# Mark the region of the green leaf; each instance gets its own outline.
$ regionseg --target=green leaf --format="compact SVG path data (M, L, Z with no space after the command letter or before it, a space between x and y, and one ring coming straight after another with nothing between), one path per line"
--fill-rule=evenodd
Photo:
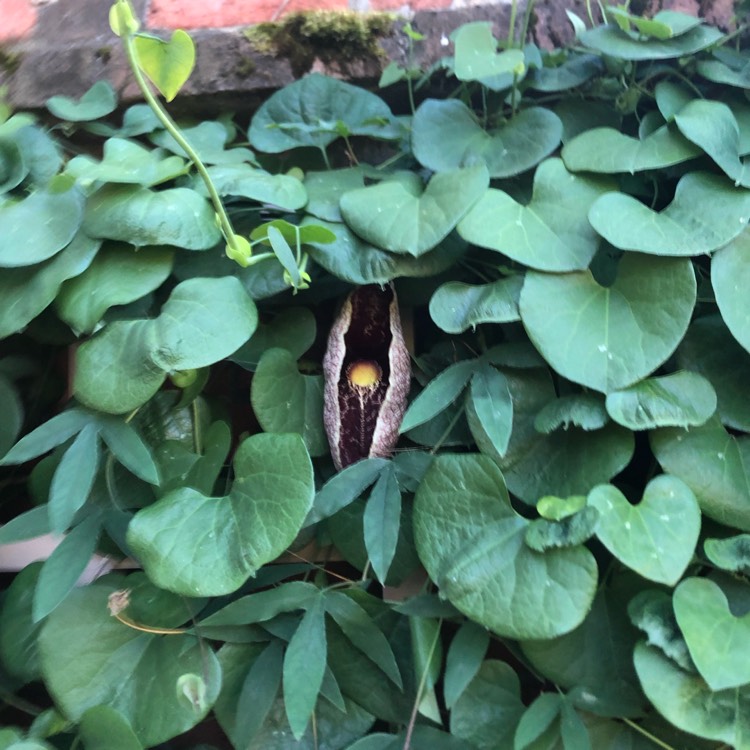
M621 249L665 256L688 256L709 253L725 245L742 233L750 213L750 191L734 188L726 178L702 172L691 172L680 179L672 202L660 212L655 212L633 197L620 193L610 193L599 198L590 208L589 219L594 229L613 245ZM705 206L706 210L695 212L695 205Z
M18 186L25 178L29 171L19 146L14 141L3 139L0 142L0 194L7 192Z
M213 499L187 487L170 492L155 504L136 513L128 529L128 543L138 557L150 578L160 587L188 595L218 595L234 591L260 567L281 554L294 540L312 504L314 491L312 466L301 436L261 434L246 439L237 451L234 461L235 480L229 495Z
M746 750L749 746L747 739L750 729L748 718L750 714L750 688L746 686L713 692L701 677L683 671L653 647L641 643L637 645L634 654L635 666L647 697L665 718L680 729L705 738L725 743L740 750Z
M268 240L275 255L290 277L292 286L299 287L301 283L301 277L294 254L287 241L279 230L273 226L269 226L267 232Z
M117 97L114 90L109 82L100 80L84 93L79 100L63 96L54 96L47 100L46 107L52 114L62 120L66 120L70 122L84 122L99 119L113 112L117 106Z
M0 374L0 411L3 415L3 421L0 425L0 456L4 456L14 444L23 425L24 415L22 403L15 386Z
M471 428L472 421L476 420L481 426L483 436L490 440L495 451L501 456L506 453L512 430L513 406L511 395L506 377L502 372L485 363L477 369L472 376L467 398L467 411L472 411L472 419L469 423Z
M0 664L13 677L26 683L40 678L37 640L39 626L32 618L32 603L37 582L42 563L38 562L27 566L15 576L5 591L3 602L0 608Z
M304 733L313 712L322 683L327 659L324 598L320 595L307 610L289 643L284 657L283 670L283 691L286 714L295 739L299 740Z
M417 258L407 255L390 253L372 246L359 238L343 224L330 224L318 221L318 223L335 231L336 239L333 244L318 244L313 242L308 247L310 255L316 263L338 278L353 284L360 285L372 283L384 284L397 277L420 277L433 276L446 270L461 258L465 250L465 243L454 234L450 235L435 248Z
M500 89L509 87L514 75L522 77L525 71L524 56L522 50L512 49L497 53L497 40L492 36L491 23L484 21L463 24L458 29L454 38L455 57L454 72L457 78L462 81L479 81L495 90L495 78L502 77L506 79L510 76L510 80L505 86L500 85Z
M702 149L722 170L735 184L750 188L750 173L740 158L740 137L739 126L730 108L725 103L700 99L695 99L684 106L675 116L675 121L682 134L690 141Z
M745 531L750 530L750 438L733 436L727 433L718 420L714 418L704 425L683 430L678 428L665 428L651 433L651 444L653 452L664 471L683 480L693 492L704 514L726 525Z
M89 422L80 431L71 445L65 452L54 473L50 487L48 509L50 520L50 528L53 532L62 533L69 527L77 511L86 503L99 468L100 455L98 425L94 422Z
M364 187L364 171L360 166L321 172L310 171L305 175L304 186L309 199L305 209L306 213L326 221L339 222L343 221L339 208L340 197L348 191Z
M489 633L472 622L468 621L463 623L453 638L447 654L443 688L446 707L453 710L452 717L451 731L458 736L467 739L472 739L456 732L453 722L460 724L462 718L460 704L458 708L454 706L477 676L483 666L483 660L490 642ZM464 701L463 706L469 708L475 696L470 692L468 699Z
M547 520L543 518L531 520L529 525L524 535L524 543L530 548L539 552L543 552L548 549L572 547L583 544L593 536L599 519L599 513L593 508L585 508L558 521Z
M534 420L534 427L538 432L548 434L562 428L566 431L570 426L578 427L586 431L598 430L605 426L609 420L603 400L598 394L586 393L579 393L565 395L548 402L537 414Z
M596 532L599 539L615 557L645 578L656 582L674 586L681 577L691 560L697 543L701 524L700 508L690 488L678 478L661 474L646 485L641 503L633 506L614 485L601 485L593 489L588 497L588 503L599 511L600 517Z
M602 127L585 131L565 144L561 154L567 168L572 171L589 171L597 173L616 173L621 172L634 173L651 169L658 169L681 163L700 155L701 151L680 134L675 125L664 125L642 139L632 137L624 134L612 127Z
M177 156L167 156L161 149L151 150L135 142L122 138L113 137L106 140L103 147L103 157L100 162L86 155L76 156L67 163L65 172L81 180L141 185L147 187L173 179L187 172L189 167L184 160Z
M717 42L723 36L718 29L708 26L697 26L681 35L666 40L649 39L643 40L635 39L615 25L605 25L593 28L581 33L578 38L579 42L585 46L608 55L625 60L661 60L677 58L695 53Z
M62 604L49 616L39 636L39 648L45 684L62 712L71 721L77 722L89 708L104 704L118 711L135 730L139 741L146 746L153 746L187 730L203 719L208 709L198 711L178 699L176 688L178 678L187 672L205 675L207 686L206 704L212 704L218 693L221 680L219 666L212 651L201 647L194 637L165 637L144 633L124 625L110 615L107 608L108 598L126 579L110 577L106 582L98 582L83 588L74 589ZM154 614L158 617L171 597L146 583L134 588L134 577L128 577L128 584L132 589L131 598L151 599ZM92 644L100 644L100 648L92 650ZM120 658L112 659L115 652ZM156 621L162 626L170 624Z
M37 265L3 270L0 274L0 296L3 300L3 304L0 308L0 339L24 328L54 300L62 283L66 280L83 272L93 260L101 243L79 232L65 248L47 261Z
M472 111L458 99L439 100L427 99L418 108L413 119L412 142L415 156L425 167L439 172L452 170L479 162L485 164L492 178L512 177L534 167L558 147L562 134L562 123L552 111L539 107L532 107L521 111L513 118L498 128L487 131L480 125Z
M443 284L432 295L429 305L430 316L438 327L448 333L457 334L483 323L505 323L520 320L518 309L518 301L523 280L521 275L506 277L484 285L472 285L454 281Z
M587 268L599 245L599 238L592 229L588 219L589 206L613 186L603 179L572 175L568 172L560 159L547 159L537 169L534 176L534 189L531 201L528 205L521 205L505 192L495 189L489 189L458 226L459 234L468 242L499 252L529 267L545 271L575 271Z
M0 544L6 544L29 539L46 534L50 532L48 514L46 506L39 506L15 516L12 520L0 527Z
M562 64L551 67L533 68L525 81L531 89L544 92L559 92L578 87L603 72L603 67L601 57L595 55L571 53Z
M481 165L433 175L424 189L398 180L385 181L375 185L347 192L341 198L340 209L344 219L351 229L368 242L391 252L404 253L418 257L431 250L442 241L484 193L488 185L488 171Z
M0 267L11 268L29 266L45 261L61 251L70 243L81 225L83 214L84 197L77 188L66 183L63 181L35 191L21 201L8 201L0 206L0 224L4 227L0 239Z
M305 527L331 516L358 498L366 488L373 484L389 465L388 459L376 457L364 459L346 467L328 480L315 496L313 506L305 522Z
M512 741L516 726L525 708L520 697L520 687L517 675L507 663L497 660L483 661L478 671L455 702L450 717L450 726L451 734L467 741L478 750L492 750L512 747Z
M686 260L661 258L633 254L624 256L619 266L617 278L611 287L599 286L589 271L554 276L529 271L521 294L520 309L524 325L532 341L554 369L568 379L606 393L630 385L648 375L671 355L686 331L696 299L696 282L691 264ZM551 317L547 303L551 299L555 300L555 314Z
M492 460L482 455L438 455L426 473L415 497L414 522L417 551L430 576L450 602L473 620L501 635L514 638L551 638L571 630L583 620L593 598L597 577L595 560L584 547L551 550L543 554L533 552L523 544L523 535L528 522L512 510L502 474Z
M585 508L587 503L586 497L581 495L575 495L566 498L562 498L554 496L547 496L540 498L536 505L537 511L541 518L552 521L560 521L577 513Z
M392 466L381 473L372 490L364 512L363 525L365 546L374 571L379 581L384 584L394 557L399 536L401 512L401 492Z
M526 710L521 717L516 729L513 746L514 750L523 750L527 748L545 732L559 716L564 700L563 696L553 693L542 693Z
M168 277L172 269L173 253L169 248L156 247L137 250L120 245L107 244L97 255L89 267L80 275L66 282L56 300L56 309L61 318L77 331L91 333L109 308L134 302L158 288Z
M750 351L750 337L747 326L750 315L750 305L742 291L748 278L748 258L750 258L750 234L743 233L716 255L711 264L711 279L722 318L733 335L746 351Z
M307 193L302 182L294 176L279 174L272 174L244 163L208 167L208 173L215 187L221 196L239 196L261 203L268 204L292 211L302 208L307 202ZM204 184L196 180L195 191L207 196L208 194Z
M189 34L181 29L176 29L168 42L151 36L138 35L134 37L133 41L137 54L138 65L168 102L172 101L188 79L195 64L195 45Z
M32 615L34 622L39 622L57 607L68 595L92 558L97 546L101 522L95 514L87 518L70 531L45 561L40 572L33 600Z
M456 362L448 367L431 381L411 403L405 413L399 430L402 434L428 421L444 410L457 399L478 366L474 360Z
M747 576L750 571L750 534L741 534L723 539L706 539L703 546L707 558L715 565L722 569Z
M703 424L715 413L717 404L717 396L711 384L702 376L692 372L681 371L662 377L648 378L626 389L609 393L606 398L607 411L614 421L633 430L653 429L659 427L685 427Z
M58 414L23 437L2 459L1 463L5 465L12 464L20 464L44 454L63 443L83 429L92 419L91 413L83 409L74 407Z
M249 140L253 147L266 153L279 153L296 147L309 146L324 148L340 136L339 122L343 124L351 135L371 135L375 137L393 138L398 136L393 131L377 123L384 121L389 122L392 117L390 110L383 100L366 90L333 78L314 73L292 83L273 94L262 104L253 117L248 133Z
M79 726L80 736L86 750L142 750L142 745L128 722L120 712L107 705L99 705L86 710L81 718Z
M194 191L187 188L170 188L156 192L142 187L123 185L107 185L92 195L87 202L83 226L86 233L93 237L111 239L129 243L138 247L150 245L172 245L192 250L204 250L214 246L221 240L221 234L215 220L214 211L208 202Z
M131 423L117 418L107 417L100 417L101 436L116 459L132 473L141 479L153 485L159 484L159 474L150 449L138 433Z
M401 675L392 648L384 634L371 618L365 609L358 604L353 598L344 593L336 592L329 592L325 598L325 608L353 645L364 654L401 690L403 689Z
M183 136L205 164L219 164L256 163L253 152L246 148L240 147L225 148L229 142L235 138L236 132L235 126L223 119L203 121L197 124L189 123L181 124L180 129ZM151 133L149 137L155 144L185 159L188 155L167 130L158 130ZM196 189L205 188L201 180L193 182Z
M718 402L717 413L726 426L750 433L750 402L746 397L746 385L750 380L750 354L738 344L718 314L694 319L676 353L679 366L700 374L707 378L716 392ZM725 251L721 251L714 257L713 264L715 271L719 256ZM734 276L741 271L741 265L734 268Z
M329 451L323 427L323 378L318 375L304 375L300 373L293 355L284 349L274 347L266 350L261 357L251 386L251 399L254 411L263 430L270 433L297 433L302 436L312 457L324 455Z
M684 636L693 661L710 688L715 691L740 687L750 682L750 654L745 646L750 636L750 615L736 616L730 609L725 595L717 584L705 578L687 578L674 591L673 604L677 622Z

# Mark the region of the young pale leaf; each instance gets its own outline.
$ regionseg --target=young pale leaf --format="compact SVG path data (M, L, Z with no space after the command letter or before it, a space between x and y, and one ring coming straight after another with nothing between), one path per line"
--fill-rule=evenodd
M0 462L5 465L23 463L46 453L66 441L92 422L93 417L91 413L83 409L74 407L55 416L25 436L4 456Z
M468 621L463 623L452 640L447 653L443 688L446 707L452 709L461 696L480 671L490 640L488 632L474 623Z
M458 232L468 242L496 251L531 268L543 271L581 271L587 268L598 247L600 239L589 223L588 212L594 202L614 187L607 179L572 175L559 158L545 160L537 169L534 176L533 197L528 205L521 205L504 191L493 188L487 191L458 225Z
M308 526L332 515L348 505L361 495L365 489L375 482L388 465L388 459L374 457L364 459L343 469L332 477L320 490L316 495L313 505L304 525Z
M52 114L62 120L66 120L70 122L84 122L99 119L113 112L117 106L117 96L109 81L102 80L97 82L77 100L62 96L54 96L47 100L46 106Z
M381 473L372 490L364 511L363 526L365 546L374 571L379 581L384 584L394 557L399 536L401 513L401 492L393 468Z
M54 473L49 492L48 510L51 530L57 533L62 533L69 527L77 511L86 503L99 467L100 452L99 441L99 425L95 422L90 422L84 426L63 456Z
M326 454L329 449L323 426L323 378L318 375L304 375L300 373L294 356L284 349L273 347L263 352L251 385L251 400L256 417L265 431L271 433L299 433L303 437L310 453L314 457Z
M301 283L301 276L292 250L284 237L276 227L270 226L268 229L268 239L276 256L291 278L293 287L298 287Z
M666 376L646 379L626 389L609 393L606 398L606 406L609 416L617 423L634 430L653 429L659 427L687 427L703 424L715 413L717 402L716 393L710 383L702 376L691 372L681 371Z
M523 277L517 274L485 285L472 285L459 282L448 282L440 286L431 297L429 305L430 315L437 326L447 333L457 334L483 323L505 323L519 320L518 303Z
M454 40L455 52L454 73L460 81L479 81L491 89L509 88L514 76L522 78L525 72L524 55L522 50L513 49L497 52L497 40L493 37L490 23L482 21L463 24L456 32Z
M290 641L284 656L283 667L283 691L286 716L295 739L299 740L305 731L315 708L325 671L327 659L324 600L321 594L308 608Z
M479 365L474 360L457 362L451 365L433 379L414 400L407 409L401 424L400 430L402 434L428 421L443 411L458 398L472 375Z
M750 634L750 615L737 616L731 611L725 594L715 582L704 578L687 578L676 588L673 598L674 613L678 624L683 634L694 663L710 688L715 691L739 687L750 683L750 652L746 647Z
M592 227L609 242L620 249L662 256L689 256L710 253L724 246L743 232L750 212L750 191L737 189L725 177L704 172L690 172L680 179L671 203L660 212L655 211L628 194L613 192L600 197L591 207L588 217ZM704 205L706 210L696 214L695 205Z
M747 738L750 731L750 686L746 685L738 688L713 691L700 676L683 671L653 647L640 642L636 647L634 655L635 666L646 696L666 719L684 731L738 748L748 748Z
M620 263L616 280L611 287L600 286L588 271L559 275L528 273L520 298L520 309L523 323L533 342L554 369L568 379L606 393L630 385L648 375L671 355L686 331L696 299L696 283L693 268L687 259L660 258L627 253ZM547 302L556 299L555 314L550 316Z
M98 705L107 705L119 712L135 730L139 740L145 747L153 747L191 728L205 716L207 709L196 712L193 707L179 700L176 691L177 680L185 673L204 675L206 684L205 706L210 706L218 695L222 674L212 649L203 649L194 637L166 637L145 633L126 626L110 615L107 606L109 596L125 583L125 578L114 579L110 576L106 582L98 582L83 588L76 588L48 618L39 636L40 655L45 683L63 714L72 721L79 721L87 710ZM142 592L142 596L158 603L163 593L148 585ZM108 648L92 650L92 644L106 644ZM111 659L116 652L121 658Z
M750 572L750 534L742 534L723 539L710 538L705 540L703 547L706 555L710 561L722 569L747 576Z
M104 416L99 418L99 423L101 427L100 435L112 453L119 462L135 475L147 482L154 485L159 484L159 474L150 449L130 423L113 417Z
M181 29L176 29L168 42L154 37L142 35L135 36L133 41L137 54L138 65L168 102L172 101L190 76L195 63L195 45L189 34Z
M414 511L414 533L418 553L430 576L448 600L471 619L501 635L516 638L550 638L569 631L582 621L590 606L596 585L596 564L588 549L581 547L552 550L539 554L526 547L522 539L529 521L517 515L511 506L502 474L490 457L475 454L453 455L447 454L435 458L416 493Z
M79 726L80 736L86 750L143 750L143 747L129 723L120 712L108 705L99 705L86 710L81 718Z
M472 411L472 417L469 421L470 429L473 420L477 420L481 426L483 435L490 440L495 451L501 456L505 455L511 435L513 416L513 404L507 380L504 374L488 364L484 364L473 374L467 397L466 411Z
M345 193L340 200L340 210L347 225L362 238L376 246L392 252L419 257L436 247L448 234L487 190L489 179L485 166L472 166L433 175L424 190L397 180L391 180Z
M325 602L325 608L353 645L368 657L399 689L403 689L401 675L391 646L383 633L370 617L365 609L358 604L353 598L341 592L331 592L326 595Z
M273 706L281 686L283 663L283 649L280 641L274 639L257 657L248 671L238 698L234 727L230 734L236 746L248 747L261 728Z
M600 485L589 494L588 504L599 511L600 516L596 533L601 542L622 562L645 578L672 586L680 579L692 558L700 531L701 512L693 493L685 483L673 476L661 475L650 481L639 504L633 506L614 485Z
M229 495L217 498L208 497L188 487L174 490L152 505L136 513L129 526L127 541L152 580L163 588L190 596L226 594L235 590L260 567L281 554L295 538L312 504L314 487L310 458L301 437L293 434L282 435L258 434L245 440L235 454L234 465L235 480Z
M702 426L690 428L686 431L679 428L666 428L655 431L650 436L652 449L663 470L681 479L692 490L704 514L728 526L734 527L742 531L750 531L750 437L736 437L727 433L718 420L714 418Z
M750 351L750 335L747 324L750 307L746 296L742 293L745 283L750 279L748 259L750 259L750 233L745 232L726 247L717 253L711 264L711 279L722 318L733 335L746 351Z
M562 134L562 122L552 111L539 107L531 107L523 110L499 128L488 131L481 126L472 111L458 99L441 100L427 99L420 105L413 119L412 140L415 157L427 168L440 172L454 170L477 161L485 163L491 178L502 178L514 176L534 167L558 147Z

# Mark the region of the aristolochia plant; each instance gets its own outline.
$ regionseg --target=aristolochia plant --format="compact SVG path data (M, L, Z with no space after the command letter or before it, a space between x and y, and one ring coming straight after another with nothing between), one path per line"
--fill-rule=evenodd
M61 123L51 129L33 115L0 110L0 334L8 343L0 364L1 545L50 532L65 536L50 557L8 578L0 609L0 749L137 750L159 746L213 715L219 725L212 746L240 750L530 750L750 748L750 255L750 114L747 52L699 20L671 10L646 19L609 7L605 25L570 17L578 35L571 48L545 51L525 42L530 16L499 45L488 23L467 24L452 34L452 54L427 73L389 64L381 85L405 82L400 115L371 91L315 73L269 96L243 131L232 113L177 124L166 110L193 69L194 42L182 31L166 42L143 34L127 0L117 0L110 16L146 102L117 112L115 92L102 81L77 101L55 96L47 108ZM76 585L95 551L138 567ZM198 747L189 734L170 747ZM407 25L411 46L422 37Z

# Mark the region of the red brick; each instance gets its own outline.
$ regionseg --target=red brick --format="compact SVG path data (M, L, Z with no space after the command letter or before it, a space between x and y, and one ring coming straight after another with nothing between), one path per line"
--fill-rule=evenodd
M33 29L37 20L37 11L29 0L0 0L0 41L6 41L14 39L19 39L29 34Z
M172 0L153 0L148 14L147 25L152 28L217 28L237 26L276 20L288 13L307 10L342 10L348 8L348 0L250 0Z
M452 0L413 0L410 4L413 10L433 10L444 9L450 7L452 3ZM495 4L491 0L485 4Z

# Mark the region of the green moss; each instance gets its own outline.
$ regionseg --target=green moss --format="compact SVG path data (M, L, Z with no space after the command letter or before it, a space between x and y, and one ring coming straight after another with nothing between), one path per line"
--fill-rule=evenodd
M257 67L256 62L250 57L241 57L235 65L235 74L241 77L249 77L254 73Z
M290 61L294 74L299 75L309 70L316 58L325 63L336 63L343 66L360 60L380 57L382 53L377 41L391 32L394 16L386 13L363 14L347 11L311 11L290 14L277 23L262 23L246 29L245 35L258 52L286 58Z
M21 64L22 58L22 54L8 49L4 47L0 46L0 69L11 74L15 72Z

